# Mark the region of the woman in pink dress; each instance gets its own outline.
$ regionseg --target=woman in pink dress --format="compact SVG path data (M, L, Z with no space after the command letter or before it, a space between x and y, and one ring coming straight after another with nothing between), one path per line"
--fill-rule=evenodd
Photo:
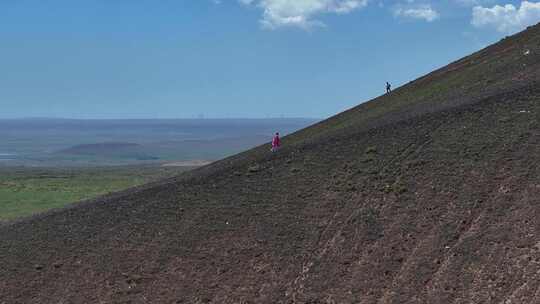
M280 147L281 144L280 141L279 133L276 133L274 137L273 136L272 145L271 151L274 152L278 151Z

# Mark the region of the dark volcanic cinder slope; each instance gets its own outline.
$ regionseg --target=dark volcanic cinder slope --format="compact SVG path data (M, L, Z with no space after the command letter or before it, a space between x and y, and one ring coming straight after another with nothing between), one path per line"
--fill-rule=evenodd
M540 303L540 166L540 26L536 26L413 82L395 91L286 138L284 150L272 156L266 147L257 148L168 181L110 196L93 202L0 227L0 303Z

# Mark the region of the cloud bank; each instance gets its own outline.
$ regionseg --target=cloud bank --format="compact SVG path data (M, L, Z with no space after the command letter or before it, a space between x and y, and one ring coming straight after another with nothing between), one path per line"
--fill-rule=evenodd
M514 33L536 23L540 22L540 2L536 2L522 1L520 7L518 8L511 4L503 5L505 6L496 5L490 8L480 6L476 6L473 8L472 21L471 20L472 25L478 28L493 28L502 33Z
M394 9L394 16L398 17L402 17L414 19L418 19L430 22L434 21L440 17L439 13L435 10L429 5L423 5L418 7L406 8L398 7Z
M263 10L263 16L260 21L263 28L270 29L274 29L282 27L298 27L304 29L320 26L324 26L324 23L316 19L317 16L330 13L337 14L346 14L366 6L369 0L237 0L244 5L253 6Z
M263 28L270 30L287 27L307 30L317 27L325 27L320 17L326 14L347 14L365 7L371 2L378 3L380 8L386 7L386 3L393 3L391 11L396 18L402 18L433 22L441 18L439 11L432 6L433 2L426 0L398 0L394 1L372 0L235 0L243 5L262 11L260 23ZM477 28L491 28L503 33L510 34L521 30L540 21L540 1L522 1L518 8L514 4L494 5L495 0L451 0L456 9L468 7L472 7L472 14L471 25ZM222 0L211 0L219 4ZM442 5L434 5L440 9ZM449 9L452 7L445 6Z

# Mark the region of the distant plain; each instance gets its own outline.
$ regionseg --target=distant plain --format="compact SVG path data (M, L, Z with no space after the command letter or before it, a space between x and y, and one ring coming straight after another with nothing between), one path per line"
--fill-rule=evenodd
M0 222L27 216L73 203L172 176L269 141L276 130L286 135L316 121L308 119L201 119L179 120L80 120L58 119L17 119L13 120L0 120Z
M58 168L50 167L46 168L28 167L0 167L0 222L34 214L51 209L63 207L71 203L94 198L98 196L179 174L194 167L163 167L152 165L139 165L135 166L82 167Z
M270 142L273 132L290 133L314 123L315 119L285 119L169 119L95 120L55 119L22 119L0 120L0 166L33 166L33 167L126 165L143 164L157 164L171 161L216 160L266 142Z

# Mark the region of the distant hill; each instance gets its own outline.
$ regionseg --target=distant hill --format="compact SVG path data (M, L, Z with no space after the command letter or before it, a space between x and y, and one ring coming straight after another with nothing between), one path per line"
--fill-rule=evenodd
M130 159L151 161L152 160L193 160L204 159L215 160L266 142L270 142L271 136L266 136L254 135L250 136L197 140L165 141L158 141L141 144L118 142L110 142L78 145L57 151L53 154L59 158L75 156L82 156L105 159L130 160Z
M65 149L59 151L54 154L59 155L73 155L97 157L101 158L112 159L129 160L146 161L159 160L159 157L152 155L152 151L146 151L145 147L139 144L118 142L106 142L104 143L88 144L78 145Z
M0 227L0 300L6 303L423 303L540 303L540 28L539 24L375 99L283 138L283 148L277 153L269 153L267 144L232 156L183 175Z
M134 143L110 142L105 143L87 144L78 145L65 149L59 151L56 153L71 154L96 154L100 155L120 152L122 151L139 148L141 145Z

